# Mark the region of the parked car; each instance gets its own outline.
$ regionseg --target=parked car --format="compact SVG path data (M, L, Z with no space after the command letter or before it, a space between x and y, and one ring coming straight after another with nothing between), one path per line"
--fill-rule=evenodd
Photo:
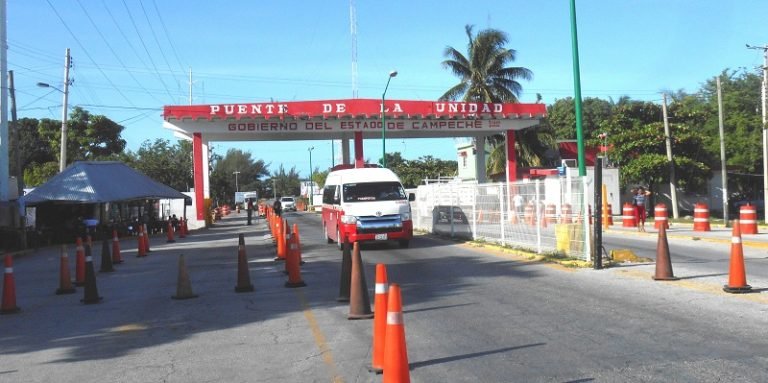
M283 212L284 211L296 211L296 206L294 197L289 196L285 196L280 198L280 200Z

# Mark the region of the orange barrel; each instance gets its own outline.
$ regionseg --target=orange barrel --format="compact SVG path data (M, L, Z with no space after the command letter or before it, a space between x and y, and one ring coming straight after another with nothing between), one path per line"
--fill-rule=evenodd
M553 204L547 204L545 207L544 217L545 219L547 224L553 224L557 223L556 206Z
M562 205L561 210L560 223L563 224L568 224L572 223L572 212L571 205L566 203Z
M627 202L623 206L622 213L623 211L622 220L622 227L636 227L638 223L636 217L635 212L636 214L635 208L632 204Z
M613 225L612 212L612 206L611 204L607 204L605 208L602 211L602 225L603 227L607 227Z
M660 203L655 206L654 211L654 228L659 229L662 223L665 225L665 229L669 228L668 216L668 212L665 204Z
M709 221L710 215L709 210L707 205L703 203L697 203L694 207L694 222L693 231L711 231L710 223Z
M740 215L739 220L740 222L741 234L758 234L757 225L757 212L756 207L750 204L740 206Z
M524 219L527 224L533 226L534 224L535 219L533 202L531 201L525 206L524 211Z

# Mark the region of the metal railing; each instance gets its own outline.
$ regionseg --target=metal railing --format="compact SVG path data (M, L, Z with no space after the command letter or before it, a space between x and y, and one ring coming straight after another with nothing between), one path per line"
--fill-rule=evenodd
M438 183L419 186L416 190L416 198L412 205L412 212L415 229L456 238L493 242L505 246L526 249L537 253L550 252L559 252L571 257L588 259L589 243L585 240L590 227L585 225L584 212L588 210L588 204L584 196L585 178L552 178L527 182L481 184L471 183Z

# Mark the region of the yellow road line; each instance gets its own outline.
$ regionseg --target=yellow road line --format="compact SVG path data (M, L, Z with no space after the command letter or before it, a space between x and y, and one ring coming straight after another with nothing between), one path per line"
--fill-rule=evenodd
M296 292L300 301L304 315L311 329L315 342L321 353L323 361L328 367L333 383L344 383L344 381L338 372L333 357L330 347L329 347L316 319L302 291L296 288Z

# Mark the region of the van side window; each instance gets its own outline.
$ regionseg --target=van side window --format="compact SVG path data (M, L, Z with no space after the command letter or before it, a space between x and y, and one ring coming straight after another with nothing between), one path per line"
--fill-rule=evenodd
M339 185L336 185L334 194L333 199L333 203L335 204L339 204L341 203L341 199L340 192L341 194L341 189Z
M336 188L335 185L327 185L323 190L323 201L321 201L325 204L333 204L334 202L334 196Z

